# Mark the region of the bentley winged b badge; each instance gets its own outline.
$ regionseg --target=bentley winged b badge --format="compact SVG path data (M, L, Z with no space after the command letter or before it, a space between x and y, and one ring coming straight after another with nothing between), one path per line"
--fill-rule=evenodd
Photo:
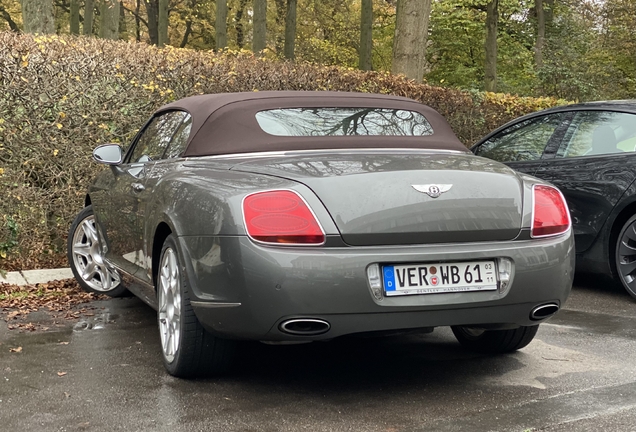
M412 185L413 188L419 192L428 194L431 198L435 198L439 197L443 193L448 191L452 188L453 184L426 184L424 185Z

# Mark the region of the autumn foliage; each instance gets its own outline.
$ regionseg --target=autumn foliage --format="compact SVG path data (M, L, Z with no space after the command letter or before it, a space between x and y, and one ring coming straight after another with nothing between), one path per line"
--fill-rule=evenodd
M447 118L462 141L468 145L494 128L519 115L558 104L558 100L546 98L538 99L486 93L468 93L447 88L434 87L382 72L366 72L336 67L324 67L306 63L295 63L257 57L247 52L229 52L196 51L169 47L162 49L138 43L116 42L89 38L19 35L7 32L0 34L0 184L5 194L0 204L0 269L7 270L66 265L65 250L66 235L71 221L83 204L87 185L100 167L92 162L91 151L97 144L109 142L127 143L154 110L167 102L194 94L266 90L328 90L384 93L410 97L435 108Z

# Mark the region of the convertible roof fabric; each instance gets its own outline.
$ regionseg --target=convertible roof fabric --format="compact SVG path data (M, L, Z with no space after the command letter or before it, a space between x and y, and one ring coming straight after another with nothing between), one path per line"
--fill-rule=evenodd
M411 148L452 150L466 152L466 148L456 137L447 121L436 110L411 99L394 96L374 94L342 92L285 91L255 92L212 94L188 97L161 107L157 113L173 110L187 111L192 117L192 127L184 157L272 151L283 151L325 149L387 148ZM256 120L256 113L265 110L284 108L312 108L315 107L385 108L410 110L421 113L431 123L434 134L426 136L323 136L319 137L307 136L274 136L263 131Z

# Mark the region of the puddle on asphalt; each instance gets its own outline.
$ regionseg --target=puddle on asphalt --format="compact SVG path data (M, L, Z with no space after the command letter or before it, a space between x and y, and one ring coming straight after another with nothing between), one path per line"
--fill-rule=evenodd
M79 332L87 330L99 330L104 329L107 324L114 322L117 317L117 314L111 314L109 310L105 310L98 313L91 317L87 317L77 322L73 327L73 332Z

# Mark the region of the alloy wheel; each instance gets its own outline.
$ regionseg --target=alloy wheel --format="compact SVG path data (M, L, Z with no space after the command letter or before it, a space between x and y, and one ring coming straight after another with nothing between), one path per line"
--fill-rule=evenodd
M163 355L170 364L173 361L177 353L179 346L181 334L181 284L177 257L175 251L171 248L166 248L163 254L160 268L158 292L160 333Z
M623 285L632 296L636 297L636 219L632 218L626 223L621 232L616 252L616 267Z
M103 292L108 292L113 290L119 286L120 282L119 275L115 272L110 270L104 261L95 224L95 216L91 214L81 221L73 233L72 250L73 263L77 271L86 285L94 291Z

